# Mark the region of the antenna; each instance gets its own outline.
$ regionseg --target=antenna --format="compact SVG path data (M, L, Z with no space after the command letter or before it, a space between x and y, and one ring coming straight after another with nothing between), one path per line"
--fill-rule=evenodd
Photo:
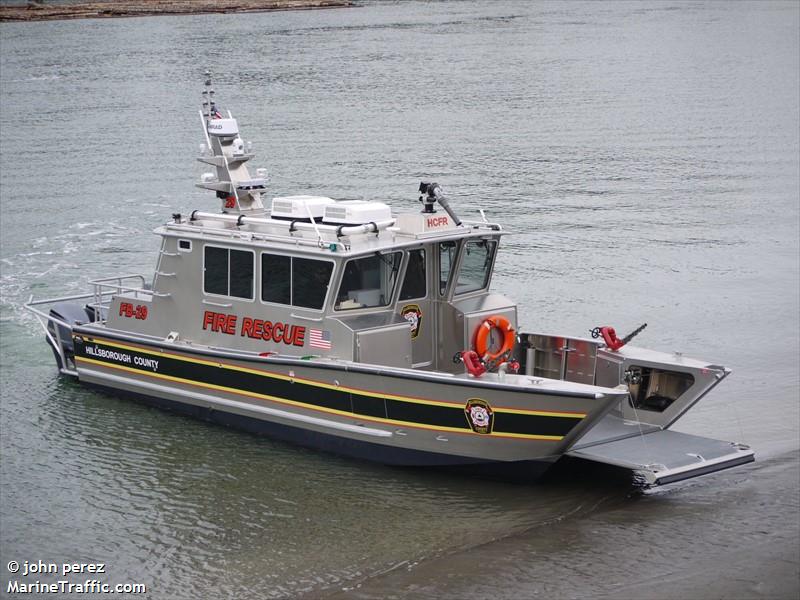
M203 113L206 118L211 118L216 112L216 108L214 98L214 91L212 87L211 76L211 72L208 70L205 71L205 88L202 93L203 99Z

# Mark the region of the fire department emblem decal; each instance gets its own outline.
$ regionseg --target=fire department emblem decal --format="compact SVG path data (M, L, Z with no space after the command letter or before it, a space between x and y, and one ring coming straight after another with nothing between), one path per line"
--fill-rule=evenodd
M484 434L490 434L492 430L494 414L491 408L487 401L476 398L472 398L467 401L465 408L465 414L468 422L471 428L475 433Z
M401 312L401 316L406 320L411 323L411 336L412 340L417 338L421 327L422 319L422 312L419 306L415 304L403 306Z

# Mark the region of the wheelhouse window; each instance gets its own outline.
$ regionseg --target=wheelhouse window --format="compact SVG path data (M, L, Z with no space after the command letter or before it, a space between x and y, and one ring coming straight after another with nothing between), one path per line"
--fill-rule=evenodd
M488 285L497 242L488 240L474 240L465 243L462 261L456 285L456 294L462 294L483 289Z
M453 266L455 262L457 247L457 243L453 241L439 243L439 294L443 296L446 292Z
M204 267L203 284L205 293L239 298L253 300L254 274L254 252L211 246L204 246Z
M346 263L341 283L336 300L335 309L342 310L382 306L388 305L392 297L402 256L402 252L396 252L389 254L376 254L361 258L350 260Z
M262 301L318 310L323 309L333 269L333 262L265 253L261 254L262 277L261 296Z
M410 251L403 284L400 293L399 300L401 301L425 297L427 295L426 278L426 255L424 249L416 249Z

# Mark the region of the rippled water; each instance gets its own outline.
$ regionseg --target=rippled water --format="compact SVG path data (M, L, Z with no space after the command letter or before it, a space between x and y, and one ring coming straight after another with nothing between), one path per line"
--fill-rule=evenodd
M644 550L688 548L681 528L695 498L716 499L720 487L733 506L745 480L790 498L785 505L762 503L768 528L796 541L797 489L772 462L797 449L800 330L798 322L799 17L797 3L632 3L410 2L369 4L345 10L0 25L0 184L2 240L0 263L0 365L2 369L0 571L8 560L105 561L112 581L139 581L164 598L314 596L410 572L406 590L453 552L452 581L466 581L474 563L457 559L465 548L499 576L511 569L485 541L517 535L514 569L535 575L536 556L600 529L621 546ZM385 200L397 207L415 205L418 180L435 179L448 191L462 216L482 208L517 234L506 239L492 288L517 298L525 327L584 336L592 326L609 323L624 332L649 322L637 343L726 364L735 374L680 421L678 429L753 444L761 462L737 475L733 471L686 485L676 494L629 498L625 485L582 474L529 488L362 464L288 446L94 393L58 379L37 324L20 307L31 293L38 297L82 292L91 277L153 270L158 240L148 232L175 213L216 206L192 185L203 169L193 159L202 138L197 111L204 69L214 71L219 102L233 112L271 178L271 192ZM702 546L713 558L731 537L754 545L764 525L736 514L735 522L707 528ZM558 555L566 564L617 573L616 545L595 542ZM423 589L436 597L467 590L446 582ZM526 596L526 577L511 577L509 595ZM555 596L580 595L563 582L543 590ZM603 521L606 516L639 524L628 530ZM651 522L662 524L652 537L641 536ZM374 598L391 593L377 585Z

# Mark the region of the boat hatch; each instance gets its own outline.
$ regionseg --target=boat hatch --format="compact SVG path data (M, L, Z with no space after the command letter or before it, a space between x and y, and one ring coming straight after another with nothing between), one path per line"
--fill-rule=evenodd
M621 439L575 447L567 453L568 456L629 469L633 471L639 481L649 487L667 484L695 477L754 461L754 452L748 446L667 430L657 430Z

